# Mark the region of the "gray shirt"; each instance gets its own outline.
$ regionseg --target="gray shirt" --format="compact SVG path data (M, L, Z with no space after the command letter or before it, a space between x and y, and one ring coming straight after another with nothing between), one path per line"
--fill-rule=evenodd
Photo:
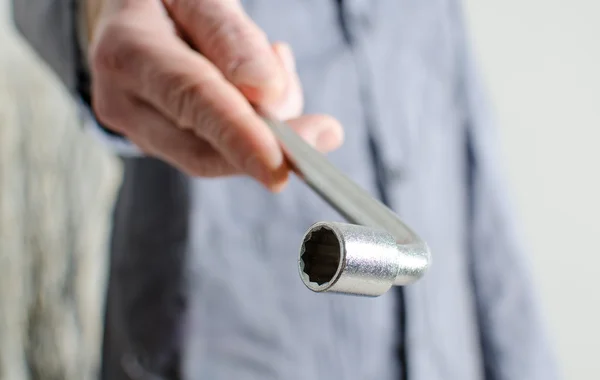
M306 112L330 113L344 124L346 143L329 157L339 168L375 196L382 198L428 241L433 255L433 266L419 283L374 299L310 293L299 281L296 266L297 246L306 227L319 220L342 220L339 216L296 179L282 194L272 195L248 178L192 179L149 157L125 158L125 176L115 214L103 368L105 379L301 379L330 380L399 379L403 372L411 379L473 379L548 380L556 378L555 364L549 348L498 161L497 140L482 88L470 57L462 13L457 0L342 0L245 0L246 10L273 40L289 41L295 52L306 99ZM78 92L73 10L66 0L22 0L15 3L17 26L77 98Z

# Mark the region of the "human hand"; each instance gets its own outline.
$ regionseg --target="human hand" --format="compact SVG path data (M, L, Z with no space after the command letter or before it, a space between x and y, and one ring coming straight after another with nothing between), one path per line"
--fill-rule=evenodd
M123 134L147 154L162 159L190 175L201 177L218 177L245 173L252 176L274 192L281 189L286 182L289 170L278 142L250 104L258 104L280 119L285 120L308 142L323 152L331 151L342 143L343 132L339 123L330 117L322 115L301 116L303 97L291 49L285 44L270 45L265 35L248 17L237 0L105 0L88 0L88 22L91 42L89 52L92 81L92 105L99 120L107 127Z

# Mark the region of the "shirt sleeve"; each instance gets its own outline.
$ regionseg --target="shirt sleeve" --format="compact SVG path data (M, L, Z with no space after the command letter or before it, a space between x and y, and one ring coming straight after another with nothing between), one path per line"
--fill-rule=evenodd
M13 15L16 28L41 59L49 66L76 101L82 116L81 120L85 130L95 136L104 144L119 155L132 156L141 156L142 152L124 137L114 133L101 126L94 116L91 107L90 85L89 74L82 49L81 38L79 31L83 24L81 8L82 2L75 0L19 0L13 2Z

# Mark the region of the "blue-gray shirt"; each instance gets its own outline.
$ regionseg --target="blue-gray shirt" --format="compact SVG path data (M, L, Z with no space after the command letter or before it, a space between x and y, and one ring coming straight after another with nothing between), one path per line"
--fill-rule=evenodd
M282 194L272 195L248 178L190 179L155 159L139 157L125 159L125 177L115 214L103 368L105 379L179 379L392 380L407 374L409 379L452 379L551 380L557 375L505 190L506 184L498 165L497 140L484 95L470 57L459 0L245 0L246 10L273 40L288 41L295 51L306 100L306 112L331 114L343 123L346 135L345 145L329 157L336 165L375 196L382 198L427 240L433 254L433 265L425 277L416 284L374 299L310 293L299 280L296 267L296 250L305 229L318 220L342 220L337 214L296 179ZM82 92L71 2L64 0L22 0L15 3L17 26L77 98Z

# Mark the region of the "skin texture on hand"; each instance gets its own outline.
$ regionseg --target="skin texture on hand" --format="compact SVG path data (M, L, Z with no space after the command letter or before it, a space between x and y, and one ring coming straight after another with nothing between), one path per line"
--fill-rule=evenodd
M281 189L287 180L289 169L284 160L280 145L250 104L258 104L280 119L285 120L308 142L324 153L336 149L342 143L343 131L338 122L325 115L302 115L303 97L292 51L288 45L281 43L270 44L266 36L245 13L238 0L96 0L88 0L86 11L90 36L89 59L92 82L93 107L99 120L108 127L126 136L147 154L164 160L190 175L201 177L216 177L241 174L249 174L274 192Z

